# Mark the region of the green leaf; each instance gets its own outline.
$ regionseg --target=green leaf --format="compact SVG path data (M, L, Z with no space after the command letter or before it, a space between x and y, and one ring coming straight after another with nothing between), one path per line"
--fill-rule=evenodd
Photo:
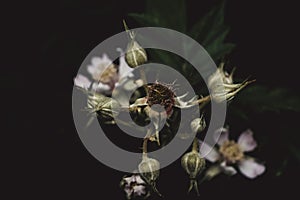
M196 23L188 34L201 43L214 60L215 62L219 59L230 53L236 45L229 43L224 43L224 41L229 32L230 28L224 24L225 1L222 1L207 14ZM184 0L146 0L146 11L142 14L132 13L128 15L144 26L150 26L170 28L186 33L186 8ZM174 56L168 54L156 52L150 52L151 57L163 61L165 65L170 63L176 66L178 59L173 59ZM190 81L194 84L198 83L200 81L199 76L194 75L195 70L190 69L190 71L183 69L183 62L180 67L182 68L181 71L184 71L184 75L188 76ZM190 48L194 47L185 46L185 52L189 52ZM190 59L198 59L195 54L195 57Z
M194 25L190 31L190 36L199 41L204 41L208 34L209 35L210 34L212 30L214 30L218 27L223 25L224 21L224 13L225 1L222 1L220 4L215 7L208 13L203 17Z
M131 13L129 15L144 26L156 26L168 28L176 30L182 32L186 32L186 11L185 0L147 0L146 3L146 10L143 14Z
M133 13L129 13L128 15L144 26L151 26L155 27L160 25L159 18L152 16L144 14Z
M225 1L221 1L221 3L215 7L207 14L196 23L192 28L189 35L199 42L200 42L215 61L221 58L225 55L228 54L234 49L235 45L230 43L224 43L224 41L229 32L230 28L224 24L224 19Z
M186 26L186 9L185 0L147 0L146 5L146 14L155 18L159 19L159 25L160 25L166 28L169 28L183 32L185 32Z
M210 47L206 49L212 58L216 61L226 55L232 52L232 51L235 47L236 45L232 43L225 43L227 44L218 45L220 46L215 45L211 46Z

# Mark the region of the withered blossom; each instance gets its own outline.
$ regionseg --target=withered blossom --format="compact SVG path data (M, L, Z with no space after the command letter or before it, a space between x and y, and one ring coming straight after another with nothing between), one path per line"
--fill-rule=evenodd
M254 81L245 81L241 83L234 83L233 79L234 69L230 74L224 70L224 63L221 63L216 72L211 75L208 79L208 87L210 90L212 99L217 102L222 102L226 100L228 101L232 100L239 91L240 91L249 84L253 82Z
M138 197L146 197L148 192L147 190L145 181L141 178L139 174L132 174L134 175L123 177L120 184L120 185L124 190L124 191L126 194L127 199L130 199Z

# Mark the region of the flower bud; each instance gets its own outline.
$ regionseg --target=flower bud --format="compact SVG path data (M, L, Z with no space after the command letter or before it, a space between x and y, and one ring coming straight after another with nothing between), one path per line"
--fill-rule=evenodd
M133 68L146 63L147 61L147 56L146 52L136 41L134 32L130 31L124 20L123 23L126 31L129 35L131 41L129 43L126 50L125 56L125 60L128 65Z
M150 184L156 181L159 176L160 163L155 159L146 157L144 157L141 163L140 163L138 167L139 171L145 180Z
M203 115L199 118L197 118L192 121L190 125L191 127L191 131L192 129L193 133L197 133L203 131L205 129L206 125L206 123L204 119Z
M153 191L155 191L160 197L161 195L156 188L156 182L154 182L158 179L159 175L160 164L156 159L150 158L149 158L145 155L143 158L142 162L139 164L138 168L139 172L142 176L146 182L148 184L152 187Z
M188 191L189 193L193 187L196 191L198 196L199 194L198 187L197 183L196 178L202 171L205 167L205 159L201 157L197 150L198 146L198 142L197 138L195 138L193 144L193 148L191 152L187 153L183 156L181 160L181 164L184 169L189 175L190 181L190 185Z
M197 152L192 151L192 152L187 153L183 156L181 160L181 164L182 166L189 175L190 177L190 179L195 179L205 167L205 159L200 157L200 154Z
M130 67L134 68L138 66L146 63L147 61L147 55L145 50L133 39L132 38L127 48L125 56L125 60Z

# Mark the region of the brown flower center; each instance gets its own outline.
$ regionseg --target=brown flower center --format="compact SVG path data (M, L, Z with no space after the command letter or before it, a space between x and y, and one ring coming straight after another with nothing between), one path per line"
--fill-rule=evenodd
M100 76L101 77L94 77L96 80L101 82L102 83L107 84L111 84L113 82L117 81L117 70L114 64L112 64L104 70Z
M223 157L226 161L232 163L236 163L236 162L241 160L244 156L243 152L239 146L235 141L226 141L221 145L219 150Z
M148 91L147 102L149 105L150 106L157 104L158 104L164 107L168 115L172 113L172 108L175 102L175 98L174 100L175 95L171 89L171 87L170 86L159 83L155 83L151 85L148 85L147 87Z

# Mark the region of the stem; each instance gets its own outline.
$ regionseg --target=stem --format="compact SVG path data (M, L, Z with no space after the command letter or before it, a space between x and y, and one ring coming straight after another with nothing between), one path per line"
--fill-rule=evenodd
M200 110L206 106L209 102L210 101L205 101L207 102L203 102L199 107Z
M142 154L143 159L146 158L147 158L147 145L149 138L150 137L146 137L145 139L144 137L143 144L143 156Z
M145 91L146 92L146 96L148 96L148 95L147 80L145 72L143 69L138 70L140 71L140 76L143 82Z
M193 104L197 104L206 103L210 101L211 99L210 95L208 95L204 97L193 102L191 103Z
M128 34L131 39L135 38L134 37L134 33L133 35L132 30L131 32L127 25L124 19L123 22L123 23L125 30Z
M198 141L196 136L193 141L192 150L194 152L198 152Z

